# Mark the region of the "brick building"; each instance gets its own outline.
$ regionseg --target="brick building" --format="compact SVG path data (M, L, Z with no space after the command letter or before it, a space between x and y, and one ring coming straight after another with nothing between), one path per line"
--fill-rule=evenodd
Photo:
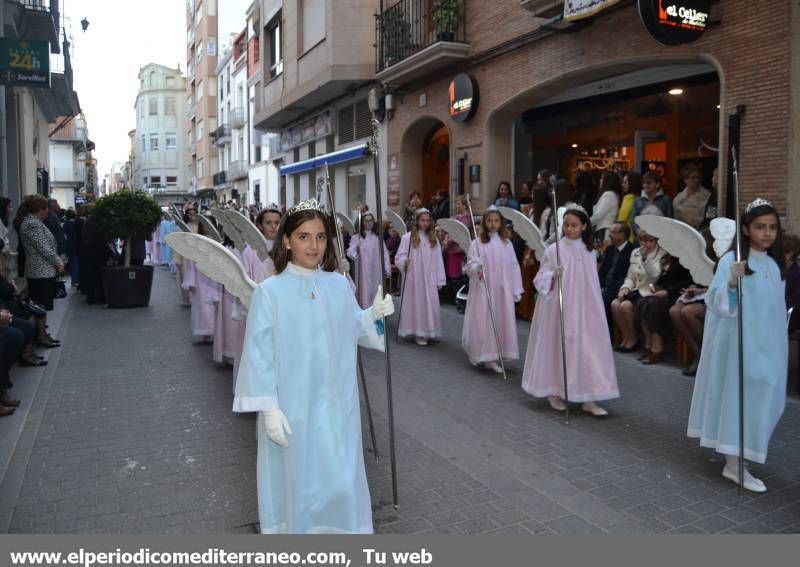
M702 166L708 184L714 167L726 173L729 116L744 106L740 130L740 177L744 200L758 195L771 199L787 217L790 230L800 230L800 199L788 189L800 166L800 144L792 132L797 131L799 93L790 89L792 73L800 70L800 8L795 1L712 2L707 29L697 41L675 46L660 45L645 29L635 1L593 2L601 8L590 17L568 22L563 17L563 2L535 0L460 1L444 2L455 9L446 34L440 32L442 16L435 3L420 0L387 3L377 21L377 77L395 101L388 125L387 161L389 206L400 206L412 190L421 190L427 199L437 188L449 188L451 195L469 191L484 205L493 199L499 181L509 179L515 189L545 166L568 175L579 167L633 169L656 167L665 174L667 191L673 195L679 188L679 166L692 161ZM478 95L472 119L459 123L450 116L450 83L460 73L468 74ZM723 196L727 177L722 174L719 189Z

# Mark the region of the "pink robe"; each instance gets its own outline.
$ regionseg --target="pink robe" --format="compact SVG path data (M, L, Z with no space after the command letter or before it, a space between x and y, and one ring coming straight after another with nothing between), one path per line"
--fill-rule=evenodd
M222 299L218 306L218 315L215 322L212 356L213 360L218 363L224 363L226 359L233 360L235 351L237 345L242 343L243 337L239 336L240 332L240 328L239 321L234 319L236 298L223 288ZM228 249L241 261L242 254L235 249Z
M221 298L221 286L196 270L195 262L187 261L187 267L182 284L183 288L191 291L191 326L193 335L197 337L206 337L213 336L214 332L217 312L217 304Z
M446 284L446 279L441 248L437 240L434 246L429 245L427 234L420 233L420 244L418 248L411 247L411 231L403 235L395 259L395 263L406 281L400 284L403 292L399 325L399 336L404 337L411 336L423 338L436 338L441 336L441 321L438 289ZM406 274L404 265L406 258L411 260Z
M563 286L568 387L568 399L573 402L601 401L619 397L614 361L599 281L596 259L582 241L563 238L559 241L563 275ZM546 250L534 283L539 294L534 311L522 380L522 389L536 397L558 396L564 398L558 293L553 271L557 264L555 244L550 244Z
M503 241L497 233L492 233L488 243L473 240L469 250L468 260L464 270L471 277L462 334L462 346L473 364L498 360L497 342L494 335L484 283L478 278L479 268L476 261L481 257L485 260L483 269L488 287L501 347L503 360L510 360L519 358L515 308L515 296L521 296L523 289L520 268L511 241Z
M360 306L364 309L371 307L378 287L382 282L380 275L380 244L379 237L370 231L363 240L359 233L351 238L347 254L356 264L357 292L357 299ZM388 252L384 245L384 257L385 275L389 276L391 268Z
M150 242L150 258L151 262L155 265L159 265L161 260L161 244L160 227L160 223L156 227L153 233L152 238Z

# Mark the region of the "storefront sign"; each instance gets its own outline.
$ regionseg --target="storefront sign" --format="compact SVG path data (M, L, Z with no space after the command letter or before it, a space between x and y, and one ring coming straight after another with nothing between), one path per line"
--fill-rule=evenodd
M645 27L652 37L662 44L670 46L683 44L692 42L700 38L707 28L709 21L711 0L638 0L638 7L640 16Z
M50 54L50 47L47 41L33 41L2 38L0 42L0 84L50 88L49 58Z
M565 0L564 7L563 19L567 21L575 21L592 16L605 9L618 3L620 0Z
M454 78L449 87L449 113L451 118L457 122L465 122L473 117L477 109L479 96L477 84L473 78L465 73L461 73Z
M327 110L297 125L291 127L282 131L280 137L280 149L284 152L292 148L307 142L328 136L333 133L333 128L331 111Z

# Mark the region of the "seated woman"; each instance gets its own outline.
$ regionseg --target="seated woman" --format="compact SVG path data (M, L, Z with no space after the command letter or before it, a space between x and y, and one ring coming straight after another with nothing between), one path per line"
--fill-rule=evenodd
M651 288L654 292L650 296L641 298L636 307L636 317L643 332L645 345L643 355L638 359L645 364L655 364L664 361L664 338L671 333L669 311L683 291L691 282L691 276L688 270L681 266L677 259L665 253L661 260L662 274Z
M640 299L652 295L651 284L655 284L661 273L661 259L666 252L658 245L658 239L640 230L638 234L640 246L631 253L630 264L626 278L616 298L611 303L612 317L622 333L622 338L615 350L619 352L633 352L639 348L638 334L635 325L635 307Z

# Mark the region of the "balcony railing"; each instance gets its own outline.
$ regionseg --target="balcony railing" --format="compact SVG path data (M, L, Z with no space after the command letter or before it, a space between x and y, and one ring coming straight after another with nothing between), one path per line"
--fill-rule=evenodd
M56 54L60 53L59 35L60 25L59 0L16 0L24 9L20 28L22 32L21 39L49 41L51 46L51 52Z
M243 108L239 107L232 110L229 117L230 125L233 128L240 128L244 126L247 121L246 114Z
M194 25L192 25L188 31L187 36L187 40L188 46L190 46L194 44L195 40L195 32Z
M227 181L227 175L226 171L221 171L213 175L213 184L215 187L225 185Z
M223 124L211 133L211 137L215 145L219 146L223 145L231 140L231 132L229 124Z
M190 145L190 154L194 156L197 152L198 141L197 140L193 140Z
M376 21L377 70L378 72L438 42L446 42L467 43L465 0L401 0L377 16Z
M248 177L249 169L247 161L243 160L239 160L230 162L227 172L227 176L229 180L234 181L239 179L243 179Z
M50 180L55 183L83 183L85 180L85 170L81 168L74 169L72 168L61 168L55 167L50 170L51 175Z

